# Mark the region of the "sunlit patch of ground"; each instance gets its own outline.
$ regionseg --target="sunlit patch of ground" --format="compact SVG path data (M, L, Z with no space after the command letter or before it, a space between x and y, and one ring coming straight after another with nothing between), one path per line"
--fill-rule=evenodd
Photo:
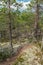
M33 46L29 47L28 46L23 49L20 56L19 57L14 65L41 65L41 59L42 55L41 54L41 50L39 46L31 45Z

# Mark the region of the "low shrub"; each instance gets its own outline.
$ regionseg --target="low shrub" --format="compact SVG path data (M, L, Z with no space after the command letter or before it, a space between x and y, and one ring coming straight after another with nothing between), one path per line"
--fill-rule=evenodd
M7 49L2 49L4 50L0 52L0 62L5 60L11 56L9 50Z

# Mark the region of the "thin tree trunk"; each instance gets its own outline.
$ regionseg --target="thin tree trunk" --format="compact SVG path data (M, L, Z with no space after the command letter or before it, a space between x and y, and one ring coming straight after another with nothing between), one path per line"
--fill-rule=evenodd
M36 2L36 9L35 20L35 27L36 29L39 21L39 7L38 0Z
M8 0L8 2L9 12L8 17L9 15L9 27L10 39L11 51L11 53L13 53L13 49L12 40L12 30L11 23L11 19L10 8L10 0Z

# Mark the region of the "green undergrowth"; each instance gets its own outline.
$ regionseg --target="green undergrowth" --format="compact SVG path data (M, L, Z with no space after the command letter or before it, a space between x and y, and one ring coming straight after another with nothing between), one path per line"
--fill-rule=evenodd
M11 55L10 51L6 48L7 49L2 49L4 50L0 51L0 62L4 61L11 56Z

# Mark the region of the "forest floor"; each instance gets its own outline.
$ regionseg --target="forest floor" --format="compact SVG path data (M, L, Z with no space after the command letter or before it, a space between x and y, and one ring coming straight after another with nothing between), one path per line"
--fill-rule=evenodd
M25 46L21 49L20 49L18 54L16 55L18 56L13 56L13 57L6 59L8 60L1 63L0 64L1 65L13 65L14 63L17 59L22 53L24 50L28 48L28 49L32 49L34 46L36 49L37 44L36 46L33 44L26 44L28 45L23 45ZM38 48L41 53L41 51L38 47L36 50L36 52ZM33 48L32 52L32 54L34 50ZM39 59L40 59L40 58L39 57ZM41 65L41 64L40 63L40 65Z

